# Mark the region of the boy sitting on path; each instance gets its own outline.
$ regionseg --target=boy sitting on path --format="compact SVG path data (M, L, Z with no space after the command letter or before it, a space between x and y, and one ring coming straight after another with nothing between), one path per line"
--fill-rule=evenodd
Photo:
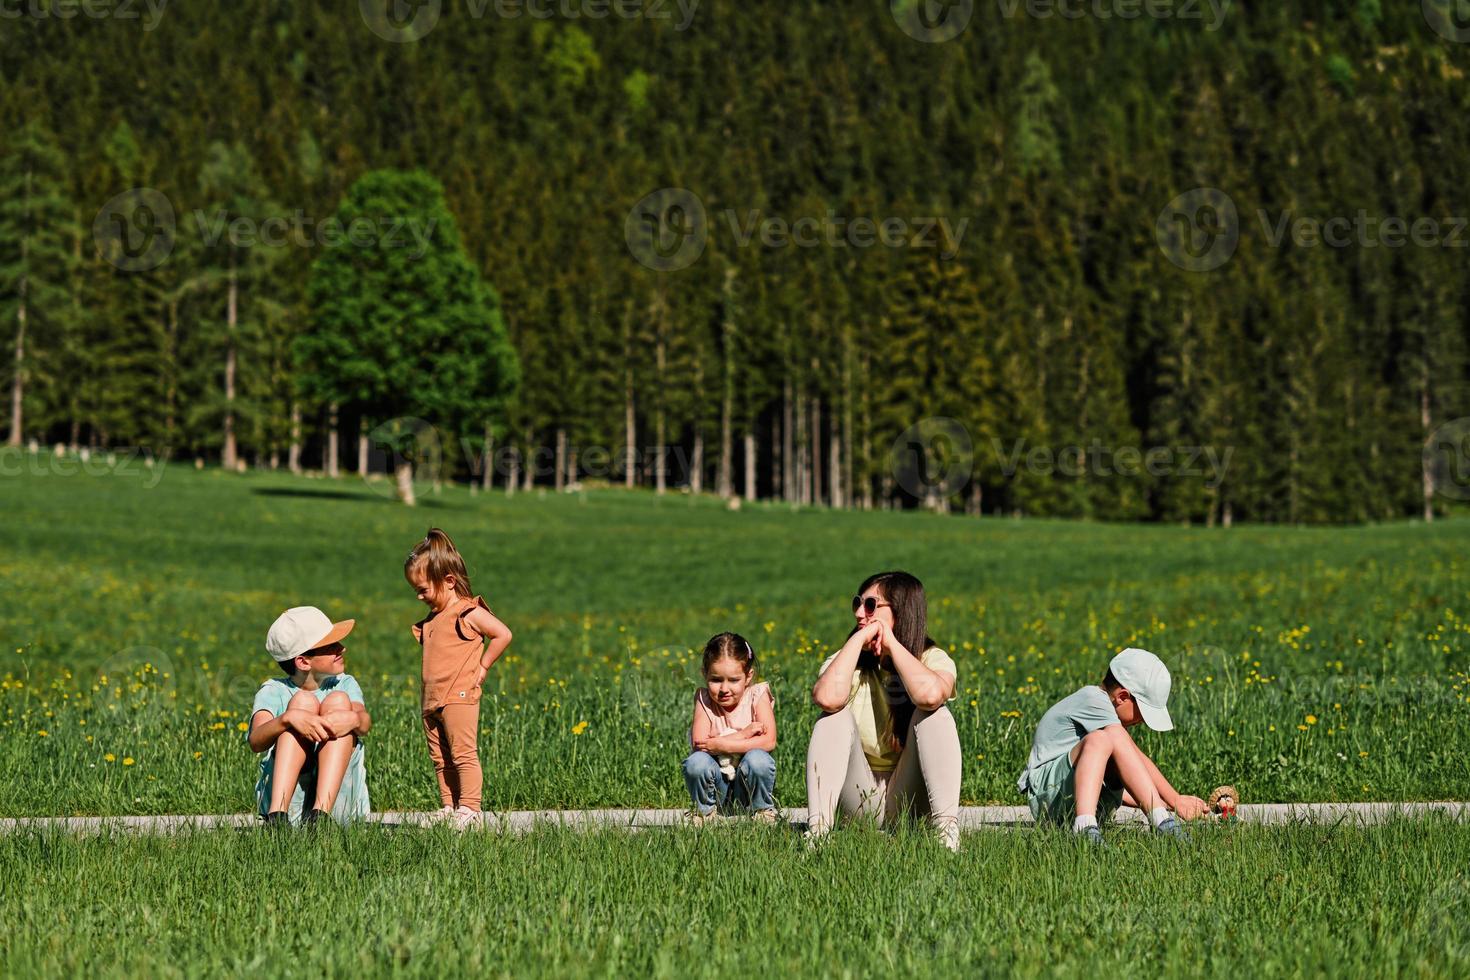
M268 679L255 694L247 737L251 750L263 754L256 790L258 808L267 826L311 824L328 817L340 823L364 817L370 812L361 738L372 727L359 684L345 669L343 640L353 628L354 619L335 624L316 607L295 607L282 614L270 628L265 647L287 676Z
M1034 820L1065 824L1070 817L1074 831L1093 843L1103 843L1098 819L1106 820L1120 804L1144 809L1157 833L1183 838L1188 836L1176 816L1189 821L1209 811L1206 803L1197 797L1179 794L1133 741L1127 729L1142 722L1158 732L1174 728L1167 707L1172 678L1162 661L1150 652L1131 647L1114 656L1101 685L1083 687L1049 708L1038 724L1028 762L1018 781L1018 790L1027 795Z

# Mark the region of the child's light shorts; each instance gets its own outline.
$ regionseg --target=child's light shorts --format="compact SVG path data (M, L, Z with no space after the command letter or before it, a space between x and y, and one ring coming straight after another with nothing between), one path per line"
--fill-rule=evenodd
M1069 825L1076 816L1075 783L1075 767L1069 751L1031 771L1029 778L1029 805L1034 821ZM1097 814L1099 824L1106 823L1118 807L1122 805L1123 788L1109 786L1105 780L1099 795Z

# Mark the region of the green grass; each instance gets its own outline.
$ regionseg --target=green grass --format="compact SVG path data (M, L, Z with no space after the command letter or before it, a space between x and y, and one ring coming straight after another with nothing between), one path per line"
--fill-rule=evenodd
M0 889L25 901L0 901L0 971L7 975L176 976L256 974L278 976L444 975L446 970L494 976L983 975L1454 976L1470 971L1470 827L1408 820L1368 829L1207 827L1186 848L1130 831L1117 831L1104 852L1080 848L1064 832L1006 831L970 834L964 853L950 856L921 833L882 834L862 829L835 835L816 853L803 853L792 832L757 827L587 834L549 829L521 837L365 828L327 834L199 833L172 838L74 837L31 832L0 837Z
M921 576L930 595L931 631L962 670L955 710L965 751L964 801L1019 803L1013 787L1038 716L1057 698L1099 678L1111 653L1130 643L1154 649L1175 671L1175 733L1139 736L1180 787L1197 793L1233 781L1248 801L1462 798L1470 781L1470 711L1465 703L1469 521L1316 529L1269 527L1215 529L806 511L763 505L729 513L715 500L618 492L475 496L454 487L411 511L386 499L386 486L171 468L156 482L121 476L24 475L0 479L0 507L8 523L0 557L0 815L249 811L254 764L239 731L255 688L275 670L263 651L265 629L285 606L310 603L360 623L349 642L348 667L363 683L376 724L366 754L375 809L432 808L434 784L416 715L417 651L407 627L423 614L400 573L403 557L431 521L448 529L467 556L475 586L517 633L509 655L490 674L482 717L487 809L683 804L679 768L703 640L728 628L750 636L778 698L778 801L802 806L805 739L815 715L807 697L818 663L847 633L849 596L866 573L901 566Z

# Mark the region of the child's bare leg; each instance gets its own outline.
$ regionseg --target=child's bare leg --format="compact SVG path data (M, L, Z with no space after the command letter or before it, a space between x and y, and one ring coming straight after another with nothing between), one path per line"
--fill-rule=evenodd
M355 735L346 734L321 744L317 753L316 799L313 805L317 809L330 813L334 806L356 742ZM321 713L325 715L335 711L351 711L351 701L345 693L338 691L328 695L321 703Z
M309 740L289 730L282 733L275 741L271 782L272 791L269 812L284 812L288 810L309 750ZM302 691L293 696L288 703L287 709L318 714L320 705L313 694Z
M1140 808L1148 812L1163 805L1142 753L1121 725L1112 725L1090 732L1074 750L1076 815L1080 817L1095 817L1102 786L1110 765L1121 779L1127 793Z

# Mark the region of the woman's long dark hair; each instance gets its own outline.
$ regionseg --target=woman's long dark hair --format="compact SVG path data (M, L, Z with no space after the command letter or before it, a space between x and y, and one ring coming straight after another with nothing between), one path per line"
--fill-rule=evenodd
M895 638L914 656L919 657L936 644L927 632L927 601L922 583L914 575L901 571L890 571L873 575L864 580L856 594L860 596L875 586L892 609ZM889 725L881 737L894 739L900 747L905 744L914 707L896 674L881 668L877 656L865 648L858 657L858 670L878 672L889 704ZM850 637L858 628L855 624Z

